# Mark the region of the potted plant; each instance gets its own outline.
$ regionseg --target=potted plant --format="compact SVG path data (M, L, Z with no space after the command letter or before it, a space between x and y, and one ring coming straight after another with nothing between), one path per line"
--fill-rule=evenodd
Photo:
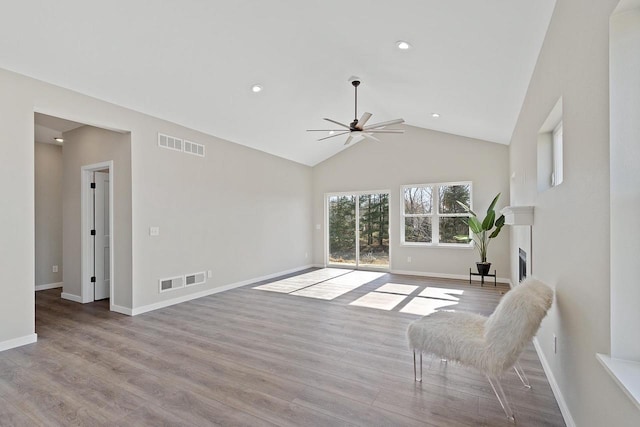
M504 214L496 219L496 213L494 209L497 202L500 196L499 192L488 207L485 218L481 221L478 217L467 205L458 201L457 203L461 205L470 216L467 222L473 234L472 239L467 236L455 236L456 240L467 241L474 240L476 249L479 251L481 261L476 263L477 267L478 273L483 276L487 275L490 271L491 263L487 262L487 252L488 246L491 240L498 236L505 222Z

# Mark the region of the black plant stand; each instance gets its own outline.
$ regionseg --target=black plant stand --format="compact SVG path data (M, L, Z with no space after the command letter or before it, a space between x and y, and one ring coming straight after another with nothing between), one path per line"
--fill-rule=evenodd
M498 286L497 285L497 276L495 268L493 274L488 273L484 275L479 273L474 273L470 267L469 272L469 282L471 285L472 276L481 276L481 286L483 286L485 282L484 283L484 278L487 277L493 277L494 279L494 287Z

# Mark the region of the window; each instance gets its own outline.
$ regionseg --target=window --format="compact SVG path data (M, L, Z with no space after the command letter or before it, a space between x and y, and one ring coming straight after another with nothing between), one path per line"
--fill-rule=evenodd
M431 246L442 245L470 246L469 242L459 238L471 236L467 221L468 215L458 201L471 207L471 182L462 182L460 183L426 184L402 186L402 192L403 196L401 212L402 217L401 232L401 243L409 245L427 245Z
M537 144L537 182L538 192L542 192L559 185L563 182L563 145L562 98L559 98L555 105L542 125L538 133Z
M553 169L551 179L551 185L556 186L562 183L563 179L563 131L562 120L552 132Z

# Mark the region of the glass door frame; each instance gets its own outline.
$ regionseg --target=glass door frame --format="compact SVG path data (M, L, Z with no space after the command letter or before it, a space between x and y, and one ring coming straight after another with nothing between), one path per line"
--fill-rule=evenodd
M324 240L324 265L333 268L351 268L359 270L380 271L388 272L391 271L392 249L391 225L392 221L392 203L391 198L392 194L390 190L368 190L364 191L331 192L324 194L324 223L325 227ZM387 227L388 227L389 244L388 253L389 261L388 266L379 268L375 267L370 264L360 265L360 196L365 195L372 195L375 194L386 194L388 197L389 215ZM355 249L356 261L354 266L330 262L329 227L329 210L330 206L329 199L332 197L343 197L346 196L356 196L355 211L355 226L356 236Z

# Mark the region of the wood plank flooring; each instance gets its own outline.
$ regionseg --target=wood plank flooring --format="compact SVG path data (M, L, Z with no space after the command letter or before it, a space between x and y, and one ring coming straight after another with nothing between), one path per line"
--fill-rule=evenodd
M405 336L406 326L420 316L399 311L427 286L463 290L457 305L447 308L490 314L507 287L470 285L463 281L387 275L329 301L255 289L255 284L133 317L110 313L106 301L82 305L60 299L60 289L36 292L36 321L37 343L0 353L0 426L103 426L208 426L212 425L281 426L508 426L505 416L486 379L473 370L425 358L423 384L413 382L412 359ZM515 374L508 373L503 381L520 426L565 426L562 416L532 345L528 346L520 361L534 389L524 390ZM415 291L398 306L389 311L348 304L388 283L418 286Z

